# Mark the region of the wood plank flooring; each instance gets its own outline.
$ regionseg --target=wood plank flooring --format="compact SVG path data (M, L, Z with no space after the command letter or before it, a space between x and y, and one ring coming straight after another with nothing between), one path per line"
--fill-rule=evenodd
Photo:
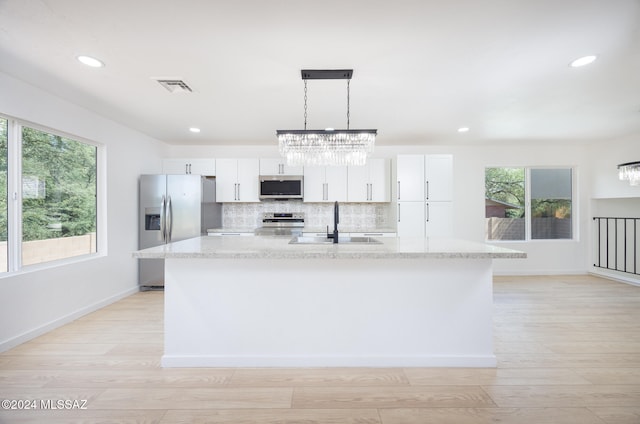
M158 365L162 351L162 292L141 292L0 355L0 399L36 400L36 409L23 410L0 409L0 423L178 423L433 424L640 424L640 288L591 276L546 276L542 277L495 277L495 340L499 366L495 369L406 368L290 369L163 369ZM84 409L51 409L50 400L87 401Z

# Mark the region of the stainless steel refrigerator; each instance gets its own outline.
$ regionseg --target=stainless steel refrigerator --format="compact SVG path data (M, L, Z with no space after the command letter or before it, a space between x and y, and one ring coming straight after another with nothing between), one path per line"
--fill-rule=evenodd
M215 203L215 192L211 193L215 188L215 180L204 178L198 175L141 175L139 183L139 248L141 249L200 236L207 229L202 227L219 225L220 215L220 205ZM143 290L147 289L162 288L164 284L164 260L158 259L139 259L139 284Z

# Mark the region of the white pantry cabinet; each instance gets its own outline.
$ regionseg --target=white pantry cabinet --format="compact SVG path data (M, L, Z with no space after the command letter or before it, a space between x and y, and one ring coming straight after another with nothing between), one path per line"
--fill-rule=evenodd
M415 202L398 202L396 214L397 214L397 237L424 237L426 224L425 217L425 203L421 201L417 201Z
M303 175L303 166L289 166L283 158L260 158L260 175L264 175L268 176L275 175Z
M398 155L396 163L397 174L396 189L396 197L398 201L425 201L424 189L425 187L424 172L424 168L425 162L424 155Z
M362 166L348 166L348 202L388 202L391 200L390 187L391 178L390 167L390 162L388 159L377 158L368 160L366 165Z
M453 160L452 155L442 155L399 155L397 159L397 185L396 189L397 211L397 231L399 237L451 237L453 233L453 222L452 218L453 208Z
M347 202L347 166L306 166L304 169L304 202Z
M162 174L190 174L208 176L216 176L216 162L214 158L204 159L186 159L163 159L162 164Z
M216 159L216 202L259 202L259 163L258 159Z

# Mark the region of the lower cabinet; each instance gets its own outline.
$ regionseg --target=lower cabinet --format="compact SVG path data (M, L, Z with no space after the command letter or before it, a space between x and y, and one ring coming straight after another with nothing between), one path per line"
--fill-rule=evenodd
M452 202L398 202L397 207L397 233L398 237L453 237Z

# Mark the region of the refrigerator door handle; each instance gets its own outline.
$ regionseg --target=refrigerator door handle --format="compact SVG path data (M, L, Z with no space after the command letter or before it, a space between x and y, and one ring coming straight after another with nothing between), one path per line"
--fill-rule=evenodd
M166 199L164 195L163 195L161 200L160 211L160 228L161 238L163 242L166 242Z
M172 203L171 196L168 196L167 205L167 229L166 234L167 232L166 241L171 243L172 233L173 220Z

